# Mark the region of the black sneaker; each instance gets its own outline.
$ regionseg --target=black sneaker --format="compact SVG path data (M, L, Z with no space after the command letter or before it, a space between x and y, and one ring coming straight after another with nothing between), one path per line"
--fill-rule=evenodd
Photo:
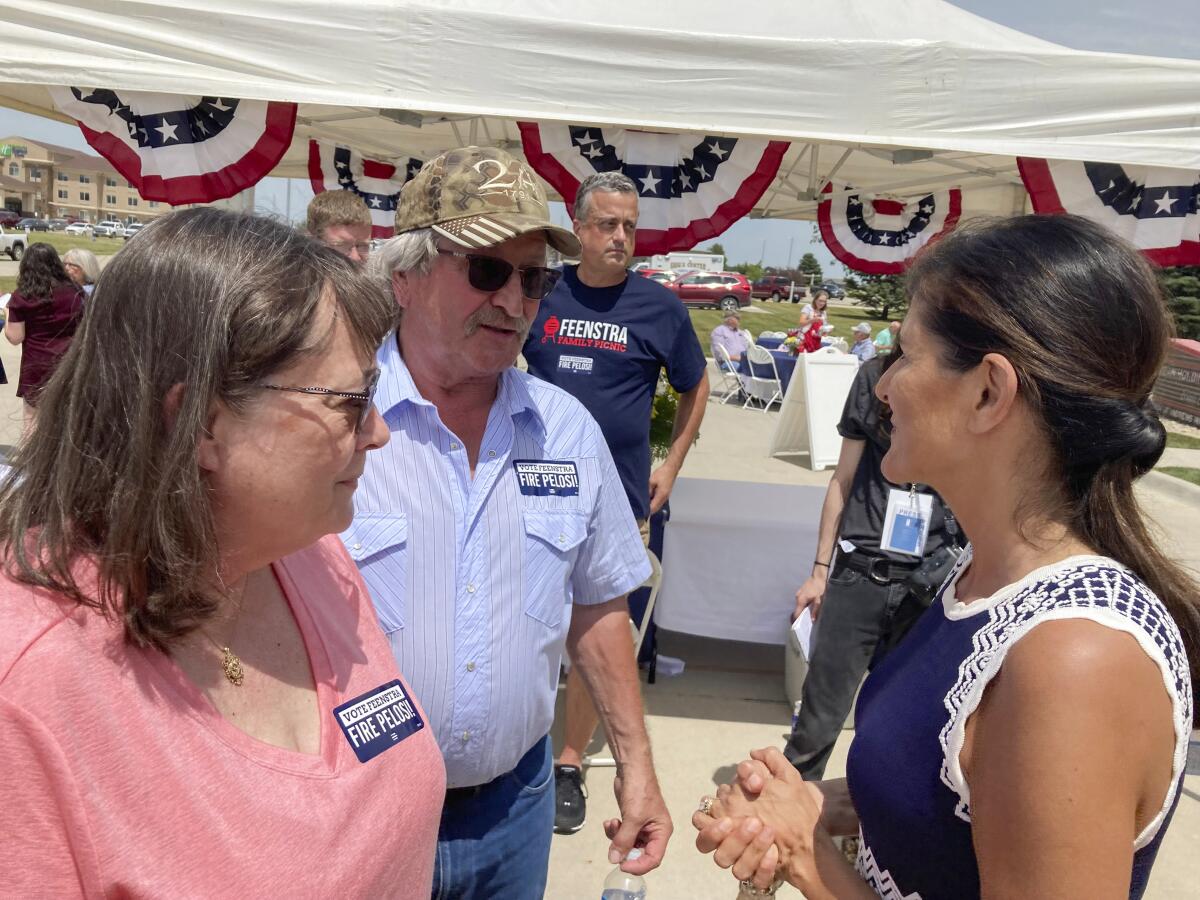
M583 787L581 769L575 766L565 765L555 765L555 800L556 806L554 832L560 834L574 834L583 827L586 817L586 794Z

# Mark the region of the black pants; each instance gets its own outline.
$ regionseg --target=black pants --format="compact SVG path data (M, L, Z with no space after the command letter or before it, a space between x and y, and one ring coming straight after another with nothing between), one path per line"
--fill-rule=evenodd
M797 723L784 749L785 754L806 780L821 780L830 755L851 708L856 692L864 674L901 640L925 610L924 605L911 595L903 583L878 584L865 575L847 568L836 567L829 579L818 619L819 625L802 691L802 703Z

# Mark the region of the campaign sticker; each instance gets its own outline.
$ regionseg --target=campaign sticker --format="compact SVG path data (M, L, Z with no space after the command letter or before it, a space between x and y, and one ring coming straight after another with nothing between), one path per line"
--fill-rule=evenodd
M585 357L569 355L560 355L558 363L558 368L565 371L588 374L592 373L594 364L594 360L590 357Z
M576 464L571 461L554 461L514 460L513 463L521 493L527 496L577 496L579 492L579 479Z
M399 680L395 680L349 701L334 709L333 715L359 761L364 763L422 729L425 724Z

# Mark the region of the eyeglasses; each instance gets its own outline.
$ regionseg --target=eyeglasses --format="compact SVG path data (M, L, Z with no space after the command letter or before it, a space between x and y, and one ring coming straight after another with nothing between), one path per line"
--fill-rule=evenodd
M379 371L375 370L370 376L365 390L361 392L345 392L322 387L294 387L269 384L262 384L258 386L264 389L313 395L323 395L341 397L357 401L361 404L358 410L354 428L355 433L361 433L372 408L374 395L380 375Z
M498 291L506 285L515 269L519 274L523 296L536 300L544 299L553 289L561 277L561 271L543 266L531 266L517 267L505 260L494 256L466 253L438 248L440 254L464 258L468 261L467 275L469 284L477 290L490 293Z
M367 242L341 241L343 242L326 242L326 245L344 255L349 256L352 251L356 251L362 257L368 256L371 250L371 244Z

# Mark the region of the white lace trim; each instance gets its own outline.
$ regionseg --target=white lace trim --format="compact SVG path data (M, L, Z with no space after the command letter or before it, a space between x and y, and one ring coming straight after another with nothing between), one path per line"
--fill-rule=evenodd
M1186 759L1192 716L1192 691L1187 659L1177 627L1160 600L1120 564L1103 557L1076 557L1038 571L1036 580L1027 578L983 601L989 619L973 636L971 653L960 663L957 681L943 700L949 716L939 736L943 754L942 782L960 797L954 812L962 820L970 823L970 793L960 763L967 721L977 708L990 681L998 673L1008 651L1037 624L1058 619L1081 618L1130 634L1159 668L1171 699L1177 739L1171 783L1159 812L1135 840L1135 851L1152 841L1174 801ZM956 577L966 565L962 562L952 577Z
M880 868L860 829L859 834L859 848L855 864L858 873L877 895L885 900L923 900L918 892L905 894L888 871Z

